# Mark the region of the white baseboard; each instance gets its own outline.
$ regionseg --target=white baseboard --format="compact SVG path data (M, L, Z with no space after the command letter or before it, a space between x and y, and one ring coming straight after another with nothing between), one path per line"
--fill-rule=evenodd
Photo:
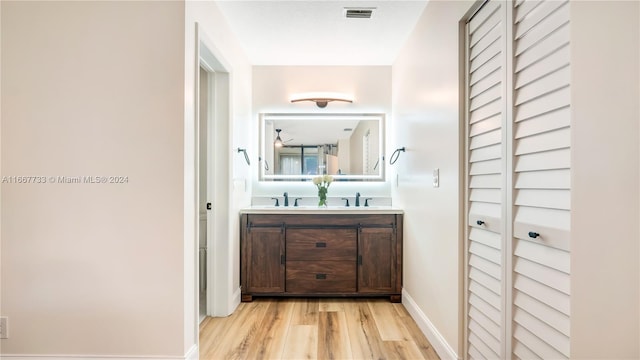
M416 322L418 326L425 336L429 341L441 359L453 359L458 360L460 359L455 351L447 342L432 323L405 289L402 289L402 303L412 317Z
M198 360L199 358L199 348L197 344L194 344L186 354L185 353L184 359L187 360Z
M229 309L229 314L232 314L241 302L241 289L239 286L234 292L230 300Z
M0 359L5 360L198 360L199 354L198 345L193 345L187 353L183 356L164 356L142 355L135 356L119 355L55 355L41 354L37 355L23 354L4 354L0 355Z

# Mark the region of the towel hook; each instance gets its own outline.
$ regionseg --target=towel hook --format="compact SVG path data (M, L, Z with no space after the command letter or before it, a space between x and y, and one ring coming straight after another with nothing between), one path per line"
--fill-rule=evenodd
M237 151L238 153L243 152L244 154L245 160L248 166L249 164L250 166L250 162L246 149L241 148L237 148Z
M401 152L405 152L407 148L403 147L401 148L399 148L394 151L390 158L390 165L393 165L397 161L399 157Z

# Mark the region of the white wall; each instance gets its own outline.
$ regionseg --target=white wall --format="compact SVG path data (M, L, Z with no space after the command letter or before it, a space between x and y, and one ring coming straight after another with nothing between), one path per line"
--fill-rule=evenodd
M128 176L127 184L2 184L2 305L1 314L10 317L10 338L1 341L3 356L10 354L156 355L183 356L183 287L183 211L184 5L176 2L1 2L2 11L2 147L1 176Z
M435 327L451 351L462 354L460 289L461 285L461 249L459 216L460 212L459 171L459 80L458 53L459 35L458 22L472 5L471 1L430 1L416 27L393 65L393 112L394 124L389 149L406 146L406 152L402 153L392 169L398 176L398 185L392 184L394 202L405 210L404 239L404 289L415 302L418 308ZM432 188L432 173L434 168L440 168L440 188ZM448 356L441 351L440 356Z
M381 113L386 114L386 127L391 126L391 67L387 66L253 66L253 98L251 127L252 131L251 137L257 151L259 127L258 122L258 114L263 113ZM253 177L253 196L279 196L286 190L291 196L317 196L317 189L306 182L258 182L257 167ZM342 182L331 186L329 197L353 197L356 192L361 192L363 196L390 196L390 181L388 177L386 182ZM320 109L313 102L290 103L290 95L305 92L335 92L352 94L354 98L353 104L337 102L331 102L325 109Z
M640 30L639 3L635 1L602 1L586 2L571 2L572 136L572 162L571 319L571 357L576 359L595 358L640 358L639 305L640 260L639 253L640 233L638 227L640 218L639 201L639 102Z

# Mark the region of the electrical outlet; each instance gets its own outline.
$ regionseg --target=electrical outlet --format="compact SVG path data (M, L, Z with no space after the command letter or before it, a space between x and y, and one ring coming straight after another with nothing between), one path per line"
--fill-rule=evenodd
M0 339L7 339L9 338L8 327L8 317L4 316L2 317L0 317Z

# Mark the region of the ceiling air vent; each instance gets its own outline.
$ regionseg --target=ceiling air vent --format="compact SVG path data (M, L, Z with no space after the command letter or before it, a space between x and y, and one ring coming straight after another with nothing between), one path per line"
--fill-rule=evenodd
M357 8L353 7L345 7L344 10L344 16L347 18L354 18L367 19L371 18L372 14L375 9L375 7L361 7Z

